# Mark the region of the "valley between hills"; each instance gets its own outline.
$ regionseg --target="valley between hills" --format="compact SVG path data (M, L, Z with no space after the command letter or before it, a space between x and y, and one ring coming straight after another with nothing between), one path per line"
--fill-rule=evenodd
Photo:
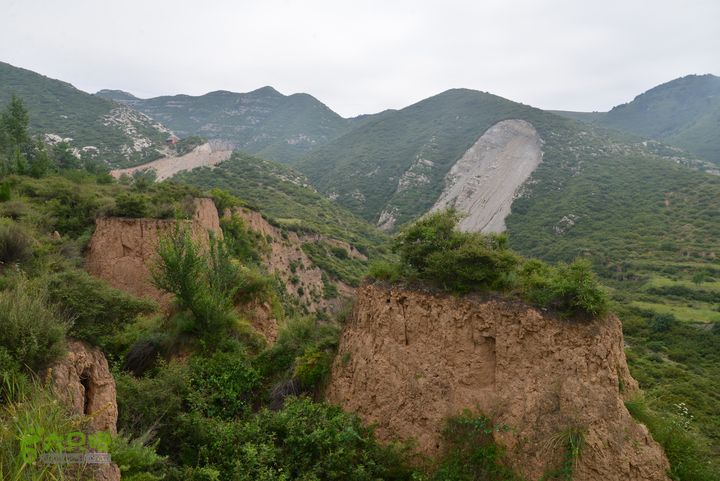
M268 86L245 94L225 91L144 99L116 89L87 94L64 82L0 62L0 380L0 471L5 479L256 480L637 480L717 480L720 472L720 150L718 138L720 77L693 74L661 85L606 113L546 111L473 89L451 89L404 108L345 119L308 93L285 95ZM23 462L16 432L69 432L78 429L110 433L113 464L70 470Z

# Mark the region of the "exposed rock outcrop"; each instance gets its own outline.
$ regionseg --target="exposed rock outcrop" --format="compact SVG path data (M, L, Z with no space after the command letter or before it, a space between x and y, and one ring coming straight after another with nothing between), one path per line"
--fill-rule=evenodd
M542 158L542 141L532 124L523 120L505 120L494 125L483 134L476 142L453 166L446 176L444 189L431 211L452 207L468 215L459 222L459 228L466 231L501 232L505 230L504 220L510 212L512 203L519 189L539 164Z
M459 414L464 409L476 409L491 417L497 424L509 426L511 431L494 433L495 440L507 448L507 461L523 476L533 481L561 463L563 453L551 448L551 440L568 427L583 429L586 443L573 478L577 481L666 481L668 463L660 446L652 439L646 428L633 420L624 405L623 394L638 389L627 368L620 322L614 315L588 323L563 321L516 301L470 297L461 298L367 284L359 289L354 315L343 331L326 399L360 415L367 422L376 424L380 439L415 439L421 452L435 455L442 447L440 432L447 417Z
M140 297L149 297L164 306L169 304L171 297L155 288L151 282L150 267L157 255L156 251L161 238L171 233L176 225L177 220L169 219L98 218L96 222L96 228L89 244L86 267L89 273L105 280L113 287ZM183 221L189 228L194 239L207 246L209 236L208 232L213 232L218 236L222 236L217 211L212 199L195 199L195 212L192 220Z
M106 358L100 350L80 341L68 341L68 354L53 366L49 370L52 388L57 397L65 403L75 414L86 416L88 420L90 432L104 431L115 435L118 412L116 397L116 385L108 366ZM114 464L100 464L96 466L91 466L93 479L109 481L120 481L120 469Z

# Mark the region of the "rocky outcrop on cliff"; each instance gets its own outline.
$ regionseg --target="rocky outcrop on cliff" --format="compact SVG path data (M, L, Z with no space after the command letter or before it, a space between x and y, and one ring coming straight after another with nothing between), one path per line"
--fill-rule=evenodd
M69 341L67 355L49 369L52 390L61 401L75 414L87 418L90 432L104 431L113 434L117 432L116 426L118 415L116 396L116 386L105 357L99 349L80 341ZM100 464L92 467L92 479L110 481L120 481L120 469L114 464Z
M263 235L270 241L270 250L264 255L263 262L269 272L279 275L288 293L297 298L312 312L336 309L342 303L342 299L353 296L354 289L339 281L331 281L323 275L323 271L315 265L302 249L303 243L323 241L332 246L344 248L350 256L364 260L368 259L348 243L318 235L299 235L294 232L283 232L269 223L259 212L244 208L237 208L234 213L242 218L250 229ZM339 294L339 298L327 299L324 295L326 281L334 284Z
M446 418L471 408L491 417L496 424L510 427L493 434L497 442L506 448L507 462L526 479L535 480L562 462L563 453L552 447L561 432L572 427L585 432L585 445L572 478L576 481L667 481L668 462L660 446L651 437L646 428L634 421L623 404L623 394L638 389L626 366L621 325L615 315L585 323L565 321L516 301L467 297L462 298L368 284L359 289L354 313L343 332L326 399L360 415L366 422L375 424L380 439L415 439L420 452L433 455L442 449L440 433Z

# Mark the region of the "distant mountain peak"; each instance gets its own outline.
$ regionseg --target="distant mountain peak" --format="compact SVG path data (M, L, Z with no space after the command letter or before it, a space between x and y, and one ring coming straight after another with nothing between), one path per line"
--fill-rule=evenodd
M139 98L129 92L117 89L101 89L93 95L116 101L130 101L139 100Z

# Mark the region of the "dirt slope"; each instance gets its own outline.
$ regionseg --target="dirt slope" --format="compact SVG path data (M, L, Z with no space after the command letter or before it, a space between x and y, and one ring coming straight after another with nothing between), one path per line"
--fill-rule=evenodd
M661 447L653 441L646 428L633 420L623 404L623 394L637 390L637 384L629 374L623 349L621 322L613 316L587 323L564 322L518 302L438 295L367 284L359 289L354 315L344 328L326 399L360 415L366 422L377 424L377 434L383 439L416 439L419 450L430 455L442 448L439 434L446 417L458 414L465 408L476 408L511 431L494 433L495 440L506 447L508 462L527 479L535 480L562 462L563 448L552 448L552 439L569 426L584 429L586 442L573 479L577 481L666 481L668 464Z
M301 248L304 242L324 241L331 245L344 248L352 256L366 260L364 256L351 245L339 240L329 239L319 235L309 236L301 236L294 232L284 233L269 223L259 212L239 207L234 213L244 219L250 229L260 233L270 240L270 251L263 257L263 263L269 272L279 275L288 293L298 298L312 312L327 310L334 310L344 303L344 299L352 296L354 292L353 288L339 281L331 281L326 277L327 281L333 283L337 288L339 296L331 299L325 298L325 283L322 270L315 266L311 260Z
M212 147L210 143L206 143L197 147L190 152L182 156L176 157L166 157L132 168L111 170L111 175L116 178L126 175L132 176L136 172L140 171L142 172L152 170L156 171L156 180L159 181L166 179L180 172L193 169L198 167L213 166L230 158L232 150L217 150Z
M501 232L505 230L504 220L510 212L511 205L519 188L528 178L542 160L542 141L533 125L523 120L505 120L494 125L483 134L477 141L454 165L446 176L446 185L438 200L431 210L438 210L449 207L453 207L468 215L459 223L459 228L466 231Z

